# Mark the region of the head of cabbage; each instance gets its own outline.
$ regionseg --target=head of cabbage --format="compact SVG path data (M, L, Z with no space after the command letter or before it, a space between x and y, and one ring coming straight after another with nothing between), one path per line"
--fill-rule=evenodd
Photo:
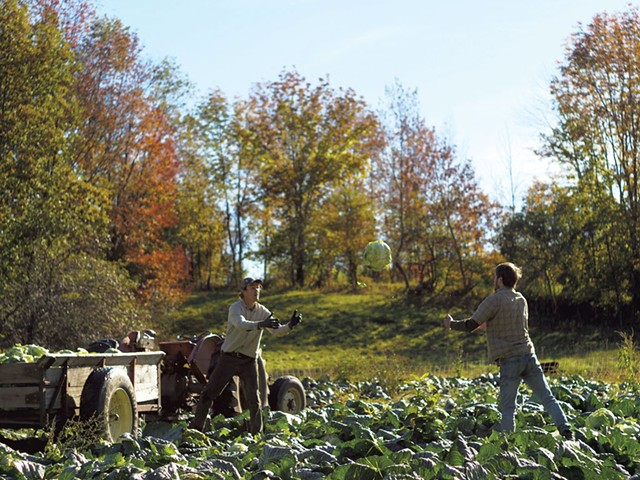
M368 243L363 252L362 257L362 264L374 271L381 271L389 267L392 260L390 247L382 240L377 240Z
M585 421L585 425L591 429L599 430L605 427L609 427L613 426L617 422L615 414L609 410L605 408L600 408L593 412L587 417Z

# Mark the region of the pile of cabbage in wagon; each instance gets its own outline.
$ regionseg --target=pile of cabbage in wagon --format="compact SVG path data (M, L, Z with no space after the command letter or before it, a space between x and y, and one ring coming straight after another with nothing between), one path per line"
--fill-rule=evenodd
M51 352L44 347L33 344L22 345L20 344L16 344L5 352L0 353L0 364L15 363L30 363L37 362L41 357L51 353L64 354L85 354L90 353L85 349L79 347L76 351L68 350L63 350L56 352Z

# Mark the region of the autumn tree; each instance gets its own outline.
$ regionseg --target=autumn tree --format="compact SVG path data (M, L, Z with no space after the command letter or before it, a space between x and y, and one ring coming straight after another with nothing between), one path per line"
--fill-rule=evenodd
M362 174L370 158L376 155L380 139L377 118L367 107L364 101L351 90L335 90L322 78L315 87L294 71L281 73L278 80L257 85L244 107L242 146L247 162L259 172L258 186L261 203L269 208L272 213L271 219L277 230L270 240L270 255L274 258L286 258L290 285L304 286L307 281L306 273L309 263L309 256L317 247L310 237L310 230L322 215L320 207L334 188L353 175Z
M420 290L434 293L446 287L468 292L473 288L479 276L486 276L487 253L498 209L480 190L469 162L458 162L453 148L437 137L435 130L427 127L419 111L416 90L409 91L397 82L394 86L387 89L388 106L384 113L387 148L375 166L375 177L380 179L384 212L384 232L392 248L394 266L407 288L416 287Z
M626 11L615 15L597 14L588 25L582 27L570 38L558 76L551 82L551 90L558 122L549 135L544 136L544 153L568 168L570 176L569 180L585 203L581 205L582 210L598 212L593 218L592 228L584 234L593 236L594 241L612 234L621 241L610 241L607 249L600 247L596 258L592 258L593 266L604 271L614 269L624 273L623 281L620 285L631 299L632 318L637 322L640 309L640 192L638 181L640 134L640 18L637 7L631 7ZM579 281L588 281L587 272L594 272L588 265L576 265L586 275Z
M77 75L76 94L84 110L85 119L80 131L82 141L77 143L75 152L78 168L89 182L108 192L110 197L111 239L109 260L125 262L130 275L139 283L138 294L143 301L154 303L170 302L181 298L183 283L188 274L186 257L175 236L178 220L176 213L177 181L180 166L175 144L175 130L167 111L166 96L157 96L153 86L155 68L141 59L141 50L136 37L124 27L120 21L103 18L92 22L90 31L78 44L76 54L82 67Z
M320 207L323 214L311 230L313 243L319 246L318 250L322 254L312 256L310 267L316 271L314 277L318 279L318 284L323 285L331 281L331 276L340 272L344 273L350 286L356 287L359 281L361 260L362 254L367 244L378 237L376 221L378 212L378 203L372 200L366 187L366 176L362 175L346 179L344 184L336 186Z

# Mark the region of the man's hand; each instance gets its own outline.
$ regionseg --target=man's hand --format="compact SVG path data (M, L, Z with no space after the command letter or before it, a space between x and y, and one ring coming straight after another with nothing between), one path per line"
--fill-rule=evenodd
M449 315L448 313L443 322L443 325L446 330L450 330L451 328L451 323L453 320L453 319L450 314Z
M297 309L294 311L288 324L291 329L292 329L302 321L302 314L298 313Z
M260 329L267 328L273 328L271 329L277 328L281 326L280 321L272 316L274 314L270 314L268 318L262 321L258 322L258 326Z

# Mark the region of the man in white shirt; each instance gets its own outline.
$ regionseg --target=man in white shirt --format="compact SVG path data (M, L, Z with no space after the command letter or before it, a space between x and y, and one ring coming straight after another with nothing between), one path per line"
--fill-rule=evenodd
M262 280L248 277L241 282L240 299L230 306L228 316L228 325L225 339L221 347L222 352L217 364L200 396L194 417L189 426L203 431L211 405L235 376L239 377L248 405L244 406L250 410L249 432L253 434L261 432L263 428L259 387L257 359L260 354L260 342L263 330L266 329L275 335L287 335L301 320L302 316L296 310L287 324L281 324L266 307L258 302L262 286Z

